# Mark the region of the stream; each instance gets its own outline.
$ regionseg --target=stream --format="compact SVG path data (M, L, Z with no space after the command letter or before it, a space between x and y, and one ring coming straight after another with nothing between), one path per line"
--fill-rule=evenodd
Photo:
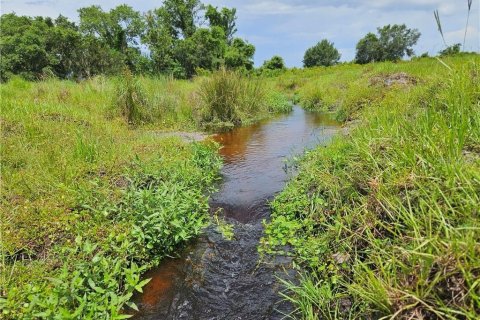
M178 258L165 260L160 267L147 273L145 277L153 279L144 287L144 293L135 300L140 309L135 319L162 319L234 320L281 319L292 310L290 305L283 301L279 293L282 289L276 278L293 279L295 273L290 269L291 260L286 257L279 257L260 263L257 247L263 232L262 220L269 218L270 212L268 202L284 187L286 182L294 174L294 170L289 170L289 160L318 145L325 145L339 129L339 125L328 116L309 112L295 106L291 113L249 126L235 129L229 132L216 135L212 138L223 146L219 153L225 159L221 174L223 178L218 191L212 197L210 203L212 213L216 212L234 227L234 239L226 240L213 224L206 228L202 236L184 250Z

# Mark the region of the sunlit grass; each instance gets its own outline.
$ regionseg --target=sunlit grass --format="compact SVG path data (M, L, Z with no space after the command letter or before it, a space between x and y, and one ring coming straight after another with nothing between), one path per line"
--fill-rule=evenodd
M394 64L389 63L315 70L296 74L299 79L317 74L314 80L297 88L301 101L308 102L312 95L324 97L322 101L335 101L340 114L347 123L354 119L349 136L337 138L330 146L308 153L300 166L300 173L273 202L273 220L267 226L262 248L268 252L278 250L284 245L292 245L296 263L302 271L299 285L287 284L287 298L298 308L293 317L304 319L346 319L350 318L401 319L478 319L480 312L480 221L478 216L480 204L480 60L476 55L444 59L444 64L432 59ZM384 80L403 72L404 82L389 84Z

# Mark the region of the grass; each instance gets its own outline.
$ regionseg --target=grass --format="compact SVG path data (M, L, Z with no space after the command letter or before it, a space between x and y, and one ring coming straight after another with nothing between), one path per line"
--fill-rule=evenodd
M96 78L79 84L56 81L31 83L15 79L1 86L2 104L2 195L0 241L0 315L4 319L33 318L73 318L92 319L105 318L118 319L126 317L124 312L137 307L129 301L134 291L140 291L145 282L141 277L144 271L158 264L166 255L175 255L177 248L199 234L208 221L208 195L213 189L221 163L215 144L187 144L176 138L160 139L151 131L156 128L169 129L184 123L187 128L192 117L182 114L182 100L188 97L173 94L189 89L191 83L179 82L175 87L167 80L157 80L157 90L167 92L167 99L178 100L174 110L166 112L143 125L134 126L122 116L115 103L116 79ZM159 96L151 94L155 79L138 79L145 89L147 99L160 101ZM165 110L163 105L155 105L156 110L149 111Z
M441 63L435 59L422 59L411 62L373 64L364 66L344 65L331 68L288 72L275 80L275 85L291 87L290 94L296 94L308 108L318 110L330 109L350 125L349 136L338 137L331 145L308 152L301 162L299 174L272 203L272 220L268 222L260 250L264 253L283 252L287 245L301 275L298 283L286 283L286 298L294 303L296 310L290 317L305 319L477 319L480 315L480 133L480 60L477 55L445 58Z
M123 76L114 78L98 77L78 83L51 79L35 83L15 78L0 86L2 142L1 159L2 173L0 221L0 318L123 319L136 306L129 300L135 291L141 291L146 282L141 276L148 269L159 264L165 256L175 256L178 248L200 233L209 220L208 197L214 189L221 163L217 145L209 142L188 144L175 137L159 138L157 131L191 131L212 127L217 118L207 119L199 116L198 110L212 110L221 116L231 107L235 115L233 126L244 124L280 111L287 112L287 100L283 96L237 74L222 71L209 79L198 78L191 82L161 78L133 77L127 70ZM221 79L215 86L238 84L239 88L222 103L216 103L225 96L217 90L208 93L209 82ZM233 238L233 227L218 220L219 227L226 237ZM201 97L207 95L213 100L208 101Z
M364 66L346 64L328 68L284 71L270 77L249 78L227 71L189 81L142 77L94 78L80 83L52 80L34 83L15 78L1 86L2 174L0 220L0 309L2 319L42 318L123 319L134 306L129 298L147 282L140 276L202 231L208 220L208 194L213 191L221 163L217 153L218 146L211 143L187 144L174 137L159 139L157 130L221 130L291 110L290 99L311 110L332 112L349 126L350 135L337 138L330 146L308 152L300 163L299 174L272 203L273 212L260 248L263 253L281 253L288 246L301 275L297 283L286 283L285 297L298 308L291 316L306 319L389 319L477 319L480 313L480 227L479 223L480 191L480 59L474 54L442 59L421 59L410 62L373 64ZM218 229L227 239L234 237L232 226L217 218Z
M258 79L248 78L237 72L223 69L202 80L200 87L199 94L200 103L199 114L200 121L203 127L210 130L219 130L231 128L235 126L248 124L270 116L271 114L291 111L292 107L287 98L280 92L266 89L262 82Z

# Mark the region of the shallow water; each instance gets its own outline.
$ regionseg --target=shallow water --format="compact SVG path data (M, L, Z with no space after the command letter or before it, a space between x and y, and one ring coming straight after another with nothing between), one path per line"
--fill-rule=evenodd
M220 152L224 159L224 165L222 172L223 179L218 191L211 199L212 212L221 211L226 220L234 226L235 235L232 241L224 239L212 225L206 229L204 235L182 253L179 258L167 260L157 269L150 272L145 276L153 279L144 289L144 294L136 299L141 311L134 318L141 319L280 319L290 311L290 306L282 301L278 293L281 288L276 277L288 278L294 276L289 267L291 261L285 257L279 257L265 263L258 263L257 245L263 233L262 219L268 219L269 213L268 201L278 192L282 190L286 181L292 176L292 171L288 169L288 160L314 146L326 144L339 129L338 124L327 116L308 112L296 106L291 113L274 119L214 136L213 138L223 146Z

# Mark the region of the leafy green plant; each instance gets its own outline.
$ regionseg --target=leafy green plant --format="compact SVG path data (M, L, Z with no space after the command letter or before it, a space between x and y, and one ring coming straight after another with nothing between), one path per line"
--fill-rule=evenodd
M274 113L287 113L291 111L293 107L292 103L290 102L285 94L275 91L268 91L266 99L266 102L268 105L269 112Z
M213 216L214 218L215 224L217 225L217 229L222 235L226 240L233 240L235 235L233 225L228 223L224 219L219 217L219 213L218 212Z

